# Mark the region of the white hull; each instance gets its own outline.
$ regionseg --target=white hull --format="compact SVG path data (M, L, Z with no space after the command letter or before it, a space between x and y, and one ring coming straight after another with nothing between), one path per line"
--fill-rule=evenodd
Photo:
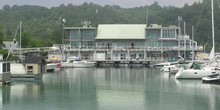
M202 70L198 69L189 69L185 70L182 68L180 69L179 70L175 76L175 78L191 79L200 79L205 76L212 75L218 73L219 73L219 71L212 69L200 69Z
M95 62L79 61L75 61L70 63L65 62L61 63L61 67L68 68L81 68L94 67L95 66Z
M76 68L80 68L93 67L95 66L95 63L91 62L85 63L78 62L80 63L73 63L73 67Z
M176 62L165 62L161 63L159 63L152 65L154 66L152 67L161 68L165 66L167 66L177 64Z
M177 73L178 71L178 67L175 65L171 65L167 66L164 66L161 70L161 71L166 72L173 73Z
M48 63L46 69L47 67L47 71L52 71L59 70L61 68L59 67L60 63Z
M73 63L62 62L61 65L61 67L66 68L73 68Z
M215 75L206 76L202 78L203 83L214 83L219 84L220 82L220 75L218 74L213 74Z
M47 64L47 71L50 71L55 69L56 68L56 64L50 63L52 64Z

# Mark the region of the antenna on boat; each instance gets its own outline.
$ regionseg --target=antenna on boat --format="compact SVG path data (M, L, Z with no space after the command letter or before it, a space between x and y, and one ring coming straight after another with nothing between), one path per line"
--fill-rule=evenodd
M213 4L213 0L211 0L211 9L212 15L211 13L212 17L212 41L213 45L212 50L213 48L213 52L215 55L215 39L214 26L214 11ZM215 56L213 60L214 60L215 63Z
M21 45L21 33L22 29L21 31L22 21L20 21L20 60L22 63L22 58Z
M191 43L192 51L192 60L194 60L194 44L192 43L194 40L194 26L192 26L192 39ZM193 45L192 46L192 44L193 44Z
M182 17L180 16L178 16L178 22L179 20L178 27L178 56L180 56L180 35L181 37L180 33L181 35L181 31L180 22L182 21Z
M146 21L146 25L148 25L148 12L149 8L147 8Z
M8 52L8 56L7 54L6 60L8 60L8 59L13 47L14 47L14 43L16 42L15 36L16 38L20 25L20 23L17 27L16 31L14 35L13 41L13 45L11 46L9 51Z

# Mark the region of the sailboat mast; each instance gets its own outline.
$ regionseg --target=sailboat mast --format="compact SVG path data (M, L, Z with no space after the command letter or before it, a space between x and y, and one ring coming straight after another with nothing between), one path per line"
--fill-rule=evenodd
M22 21L20 21L20 60L22 63L22 58L21 45L21 31L22 25Z
M214 11L213 4L213 0L211 0L211 5L212 19L212 39L213 47L212 47L215 54L215 39L214 26ZM214 57L214 61L215 63L215 59ZM214 56L215 56L215 55L214 54Z

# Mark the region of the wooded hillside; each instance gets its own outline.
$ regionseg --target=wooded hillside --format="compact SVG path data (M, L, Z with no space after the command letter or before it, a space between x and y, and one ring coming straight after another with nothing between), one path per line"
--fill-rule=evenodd
M195 3L190 6L186 4L181 8L174 7L170 6L168 7L164 7L160 6L157 2L149 6L140 7L132 8L122 8L119 6L114 5L112 6L109 5L103 6L91 3L86 3L77 6L70 4L66 6L61 4L59 7L48 8L39 6L31 6L27 5L21 6L17 6L15 5L11 7L9 5L5 5L0 11L0 32L4 33L0 37L4 37L4 40L12 40L20 21L23 23L22 28L22 47L47 46L52 46L53 43L61 43L61 22L64 17L66 20L65 26L81 26L81 20L89 20L92 22L92 26L96 26L99 24L109 24L107 23L116 24L143 24L147 22L150 24L154 23L164 25L162 26L174 25L178 25L178 16L182 16L183 21L180 24L183 30L183 22L184 20L186 23L186 33L191 36L191 27L194 26L195 28L195 40L198 41L199 45L205 45L208 41L208 45L207 49L210 50L212 45L211 30L211 8L210 1L204 0L204 3ZM217 50L220 50L219 46L220 44L220 10L217 1L215 1L215 30L216 38L215 36ZM148 20L145 19L148 11Z

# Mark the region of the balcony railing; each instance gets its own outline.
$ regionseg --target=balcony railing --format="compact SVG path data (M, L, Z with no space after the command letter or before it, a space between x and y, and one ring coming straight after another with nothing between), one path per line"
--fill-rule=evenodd
M87 47L82 46L79 50L79 48L68 48L70 47L66 48L67 47L57 48L60 49L62 51L179 51L177 50L184 51L193 51L191 50L197 51L201 51L203 50L203 46L198 46L193 48L187 47L186 48L182 47L179 48L178 46L162 47L155 47L133 46L126 46L122 47L112 46L96 46L98 47L90 46L91 47L87 46L85 46ZM19 54L21 49L22 54L23 53L34 52L50 52L55 50L51 50L51 47L37 47L35 48L30 48L14 49L13 52L15 54Z
M178 51L178 50L182 51L186 50L187 51L193 51L191 50L197 51L201 51L203 50L203 46L189 47L180 47L180 48L177 46L161 47L154 47L138 46L126 46L122 47L112 46L106 46L88 47L89 46L83 47L83 45L80 49L81 52L82 51L95 51L93 50L100 51L129 51L127 50L132 51ZM70 49L65 49L67 50L78 51L79 49L79 48L68 48Z

